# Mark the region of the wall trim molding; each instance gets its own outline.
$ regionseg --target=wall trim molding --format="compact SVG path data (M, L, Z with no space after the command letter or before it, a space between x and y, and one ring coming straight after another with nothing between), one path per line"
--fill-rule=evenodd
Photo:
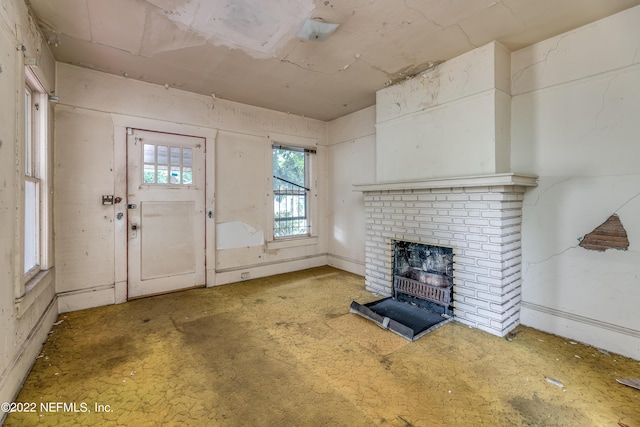
M521 301L521 307L549 315L562 318L576 322L626 335L636 338L640 338L640 330L633 329L593 319L588 317L582 316L540 305L524 301Z
M34 326L5 369L0 375L0 401L5 402L10 402L14 400L22 386L38 356L50 330L52 325L57 317L57 297L55 294ZM3 422L7 414L0 412L0 426Z

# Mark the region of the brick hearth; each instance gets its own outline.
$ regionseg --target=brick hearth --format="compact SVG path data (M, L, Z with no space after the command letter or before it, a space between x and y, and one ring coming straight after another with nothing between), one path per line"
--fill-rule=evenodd
M526 187L535 185L535 177L511 174L418 181L357 185L356 189L364 192L366 220L366 245L365 274L367 290L389 296L392 291L392 264L393 240L402 240L451 247L454 251L454 312L456 320L499 336L504 336L519 324L521 293L521 229L522 203Z

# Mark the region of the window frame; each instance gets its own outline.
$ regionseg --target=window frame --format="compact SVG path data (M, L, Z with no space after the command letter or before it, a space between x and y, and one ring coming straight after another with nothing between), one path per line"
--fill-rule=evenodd
M40 282L41 272L51 269L48 246L50 209L48 195L48 163L49 153L48 134L49 128L48 95L42 84L31 67L26 65L23 104L23 136L22 146L23 150L22 175L22 258L21 267L23 271L23 279L18 290L18 296L23 297L28 293ZM31 247L27 244L28 214L27 187L31 184L35 184L35 200L32 204L35 210L33 228L35 229L32 235L34 239L32 247L35 252L29 255L36 261L28 269L26 264L27 256L27 251Z
M316 236L315 223L315 216L316 182L314 175L316 149L306 146L284 143L273 142L271 146L270 165L271 176L270 203L271 209L269 210L270 214L271 234L272 242L279 242L279 243L312 238ZM304 153L304 169L305 181L302 187L305 195L305 215L307 232L303 233L284 235L276 235L276 194L275 185L276 179L273 161L274 151L277 149Z

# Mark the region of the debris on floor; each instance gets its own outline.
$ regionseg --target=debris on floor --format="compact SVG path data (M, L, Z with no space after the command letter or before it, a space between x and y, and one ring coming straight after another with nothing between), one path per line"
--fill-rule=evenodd
M616 379L617 382L640 390L640 378L630 378L624 379L620 378L622 379Z
M555 379L549 377L545 377L545 380L550 383L556 385L556 386L564 388L565 387L563 383L562 382Z
M511 342L516 336L522 332L523 331L518 331L516 332L512 332L506 335L505 338L507 341Z

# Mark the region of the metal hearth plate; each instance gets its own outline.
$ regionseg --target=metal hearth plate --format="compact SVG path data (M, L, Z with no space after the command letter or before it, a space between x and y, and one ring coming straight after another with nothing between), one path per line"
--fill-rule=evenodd
M350 312L361 316L372 321L382 328L387 329L410 341L414 341L432 331L452 320L450 317L421 308L408 303L399 301L391 297L388 297L383 299L366 304L360 304L355 301L351 302Z

